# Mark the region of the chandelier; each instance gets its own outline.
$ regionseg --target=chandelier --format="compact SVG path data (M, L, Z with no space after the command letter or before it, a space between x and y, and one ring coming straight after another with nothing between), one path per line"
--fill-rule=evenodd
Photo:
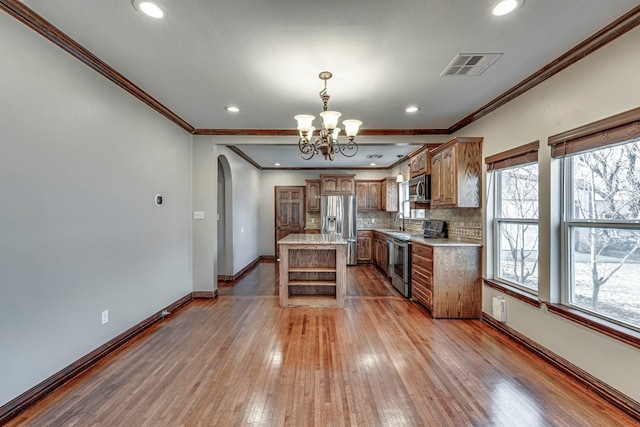
M322 127L315 139L313 133L316 129L311 125L315 117L311 115L301 114L294 117L298 124L297 128L300 133L299 146L301 157L305 160L309 160L316 154L320 153L327 159L333 161L336 151L347 157L352 157L358 152L358 147L354 139L362 123L361 121L352 119L343 121L345 132L348 138L348 143L339 143L338 136L341 130L338 126L338 120L342 113L335 111L328 111L328 102L330 97L327 93L327 82L333 75L328 71L324 71L319 74L319 78L324 81L324 88L319 94L323 102L323 112L319 113L322 118Z

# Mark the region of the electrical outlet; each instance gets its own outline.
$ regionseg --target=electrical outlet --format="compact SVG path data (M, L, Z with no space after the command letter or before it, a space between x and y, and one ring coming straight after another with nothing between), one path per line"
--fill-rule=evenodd
M103 312L102 310L102 324L104 324L108 323L108 310L104 310Z

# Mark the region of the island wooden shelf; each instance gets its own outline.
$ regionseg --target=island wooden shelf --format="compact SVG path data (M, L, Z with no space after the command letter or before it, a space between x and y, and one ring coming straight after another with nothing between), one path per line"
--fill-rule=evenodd
M322 234L318 235L308 234L290 234L278 242L280 258L279 263L279 294L280 306L285 307L344 307L344 301L346 293L346 250L347 242L339 236Z
M290 285L288 286L330 286L335 287L337 282L333 281L324 281L316 280L318 281L308 280L289 280L288 284Z
M337 268L333 267L293 267L289 266L289 272L335 272Z

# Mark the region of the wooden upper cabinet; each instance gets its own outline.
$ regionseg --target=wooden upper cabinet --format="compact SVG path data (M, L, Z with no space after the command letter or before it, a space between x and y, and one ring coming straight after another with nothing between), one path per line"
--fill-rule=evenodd
M388 177L381 180L380 185L380 210L391 212L398 212L399 196L398 184L395 177Z
M431 161L429 151L426 146L410 158L409 169L410 169L409 173L411 179L422 175L431 173Z
M307 212L320 212L320 179L315 179L313 180L306 180L306 206Z
M380 181L368 181L358 180L356 183L356 189L357 205L358 211L365 210L380 210Z
M437 154L432 154L431 161L431 206L436 206L443 203L443 200L441 192L442 185L440 181L441 181L442 169L442 152Z
M355 174L320 174L320 195L355 195Z
M431 152L431 208L476 208L481 207L481 189L480 185L481 175L482 138L476 138L458 137L438 147Z

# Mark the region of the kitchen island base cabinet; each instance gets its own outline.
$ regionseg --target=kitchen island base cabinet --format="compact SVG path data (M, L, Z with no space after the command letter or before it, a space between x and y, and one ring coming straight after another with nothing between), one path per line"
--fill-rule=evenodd
M412 299L420 303L428 309L434 319L442 318L457 319L480 319L482 307L481 260L481 246L431 246L413 243L412 248Z
M297 234L282 240L279 244L280 248L279 281L279 293L280 307L343 307L346 293L346 243L338 244L324 243L320 244L306 243L280 243L286 239L293 240ZM306 235L320 238L323 236L311 235Z

